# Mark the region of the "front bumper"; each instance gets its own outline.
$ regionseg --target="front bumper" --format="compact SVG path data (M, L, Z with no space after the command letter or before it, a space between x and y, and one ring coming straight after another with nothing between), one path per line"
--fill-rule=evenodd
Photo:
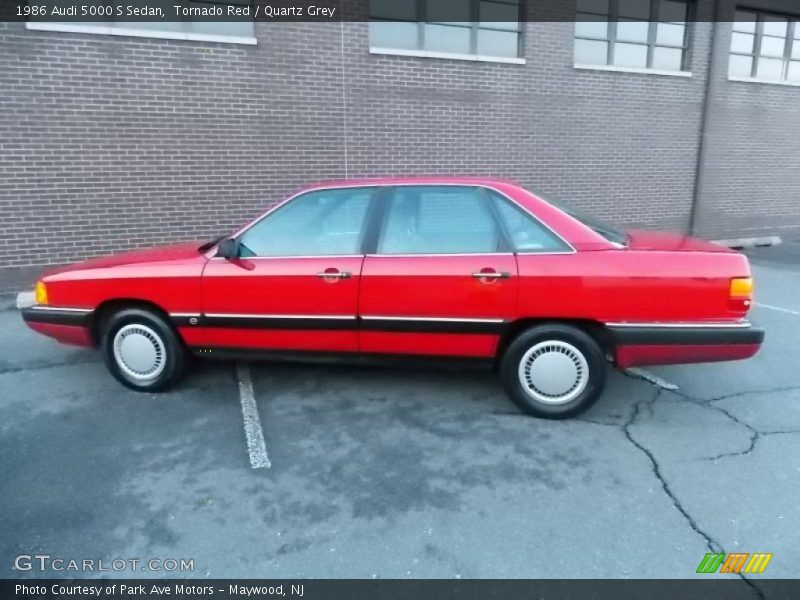
M751 357L757 353L764 341L764 329L753 327L748 321L726 324L717 323L709 324L649 324L617 323L608 325L615 351L615 363L619 368L663 364L677 364L739 360Z
M21 306L22 318L31 329L65 344L85 346L94 346L90 328L93 313L93 309L61 308L37 305ZM20 301L18 296L18 306Z
M23 319L29 324L34 323L39 323L54 324L72 326L83 326L88 327L91 321L93 309L63 308L35 305L21 309Z

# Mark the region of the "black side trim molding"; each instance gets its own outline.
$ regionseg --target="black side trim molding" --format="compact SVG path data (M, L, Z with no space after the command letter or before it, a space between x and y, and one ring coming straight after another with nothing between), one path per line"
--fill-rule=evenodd
M224 314L198 315L175 314L170 316L176 326L192 326L246 329L320 330L328 330L443 333L462 334L501 334L508 324L500 319L454 319L382 317L362 317L304 316L300 317L269 315L228 315Z
M33 306L21 309L23 320L26 322L76 326L88 326L91 320L94 311L90 309L63 309L47 307Z
M299 318L275 316L262 316L202 315L199 321L199 325L207 327L254 329L322 330L354 330L358 327L356 318L303 317Z
M616 327L609 326L614 342L619 345L736 345L761 344L764 339L764 330L756 327L713 327L659 327L637 326Z
M175 326L195 326L199 324L200 320L200 314L177 313L173 313L169 315L172 322Z
M359 319L359 330L364 331L401 332L444 333L466 334L470 333L485 334L501 334L506 326L506 322L489 320L452 320L385 318Z

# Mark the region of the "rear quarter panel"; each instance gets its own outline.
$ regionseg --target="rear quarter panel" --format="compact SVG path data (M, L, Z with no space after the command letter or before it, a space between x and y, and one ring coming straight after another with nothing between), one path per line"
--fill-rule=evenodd
M746 316L746 311L732 305L729 300L730 278L750 276L747 258L736 253L644 251L620 249L600 251L585 251L564 255L520 255L517 260L520 278L519 299L519 317L576 318L605 322L692 322L738 320Z

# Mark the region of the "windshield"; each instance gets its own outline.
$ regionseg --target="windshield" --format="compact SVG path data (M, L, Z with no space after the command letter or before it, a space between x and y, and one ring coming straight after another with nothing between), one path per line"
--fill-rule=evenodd
M623 245L627 245L628 241L628 237L624 232L601 221L592 216L583 214L568 206L559 201L555 201L536 192L532 192L538 197L559 209L585 225L612 243Z

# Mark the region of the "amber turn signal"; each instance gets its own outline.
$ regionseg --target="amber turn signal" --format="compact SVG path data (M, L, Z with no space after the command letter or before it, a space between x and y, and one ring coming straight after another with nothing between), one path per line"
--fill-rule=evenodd
M752 277L748 277L744 278L732 278L730 285L730 296L733 298L752 298L754 286Z
M45 285L42 281L38 281L35 287L35 291L34 295L36 304L41 305L47 305L48 301L47 290Z

